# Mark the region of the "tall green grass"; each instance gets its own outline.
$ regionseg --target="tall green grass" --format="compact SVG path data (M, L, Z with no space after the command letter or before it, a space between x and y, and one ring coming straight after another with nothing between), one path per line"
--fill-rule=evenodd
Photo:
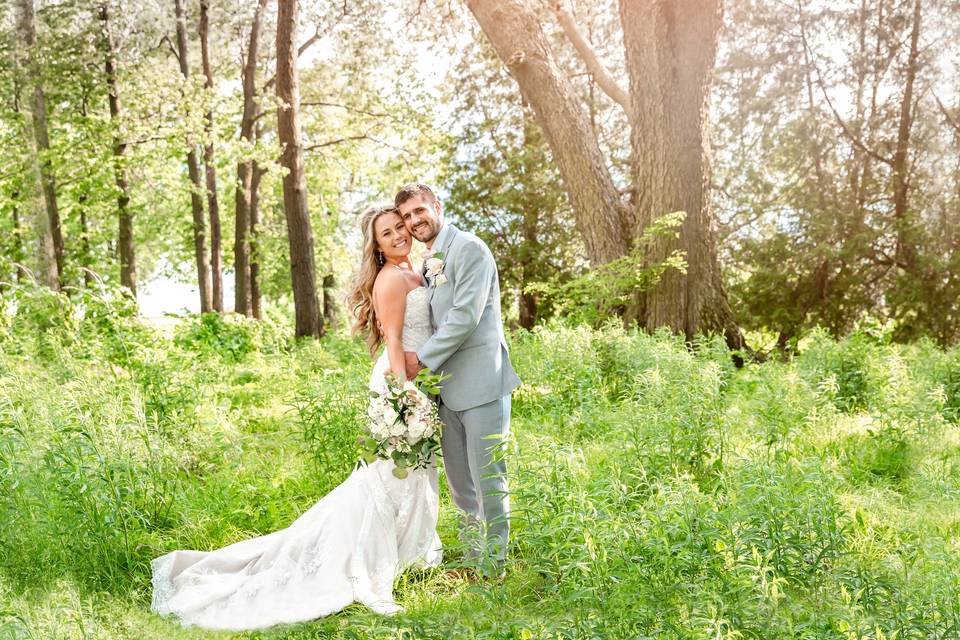
M236 636L240 638L960 638L960 355L925 343L903 346L863 333L838 341L814 333L794 360L734 367L722 342L706 338L691 346L668 334L644 335L610 325L599 330L558 324L512 335L512 357L525 383L516 393L509 455L514 531L506 579L478 584L449 579L440 571L410 572L398 578L397 595L406 610L394 618L377 617L357 605L321 621ZM218 638L231 636L180 627L149 612L149 560L173 548L211 549L285 526L349 474L356 457L356 435L364 415L369 361L360 343L339 337L297 344L280 324L209 315L183 318L171 334L140 323L129 300L109 290L91 290L66 298L26 287L7 294L0 317L0 638ZM444 492L440 530L451 564L459 563L455 513Z

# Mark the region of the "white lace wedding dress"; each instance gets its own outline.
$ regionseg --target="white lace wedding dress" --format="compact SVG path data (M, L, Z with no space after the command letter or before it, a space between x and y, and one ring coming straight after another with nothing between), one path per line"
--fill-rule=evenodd
M438 512L438 480L436 467L412 471L404 480L392 476L393 461L381 460L359 468L287 528L264 536L245 540L211 552L178 550L153 560L153 610L163 615L174 614L185 624L215 629L241 630L309 620L335 612L356 601L379 613L390 614L400 610L391 593L395 576L407 566L436 566L441 561L441 547L436 531ZM414 352L431 336L427 290L422 287L408 293L403 328L403 347ZM376 362L370 377L370 389L385 388L384 372L389 368L385 351Z

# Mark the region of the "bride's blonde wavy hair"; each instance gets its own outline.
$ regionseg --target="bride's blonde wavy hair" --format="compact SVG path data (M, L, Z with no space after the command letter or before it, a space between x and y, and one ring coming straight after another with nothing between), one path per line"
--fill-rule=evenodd
M356 319L352 327L353 334L364 332L371 357L375 356L383 340L373 304L373 289L376 278L385 261L377 245L374 230L375 223L381 216L392 213L398 213L397 209L390 203L383 202L372 205L361 215L360 221L363 243L359 269L354 278L348 297L348 305Z

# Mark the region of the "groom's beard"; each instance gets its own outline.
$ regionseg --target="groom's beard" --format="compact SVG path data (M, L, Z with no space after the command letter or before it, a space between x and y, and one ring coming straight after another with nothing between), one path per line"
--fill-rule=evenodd
M412 235L419 241L426 244L432 243L439 234L440 228L434 226L428 222L416 227L412 231Z

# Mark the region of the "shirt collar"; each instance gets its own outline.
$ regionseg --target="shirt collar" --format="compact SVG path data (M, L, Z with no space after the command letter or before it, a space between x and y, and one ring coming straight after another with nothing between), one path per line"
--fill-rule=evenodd
M429 250L431 255L441 251L445 241L449 233L450 225L448 222L444 221L443 225L436 238L435 239L431 249Z

